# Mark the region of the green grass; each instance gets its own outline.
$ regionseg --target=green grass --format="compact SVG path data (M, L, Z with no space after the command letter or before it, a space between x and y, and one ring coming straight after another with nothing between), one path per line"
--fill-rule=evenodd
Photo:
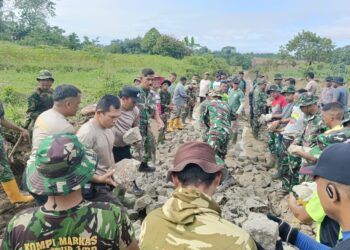
M136 55L114 54L107 53L98 48L87 51L74 51L62 48L42 47L25 47L10 43L0 42L0 99L4 102L7 118L18 123L23 123L25 117L26 103L26 99L37 85L36 78L40 69L49 69L53 73L55 80L55 85L66 83L74 84L82 90L83 94L82 106L97 101L100 96L106 93L118 93L122 86L128 84L132 84L134 77L139 75L142 68L149 67L154 69L156 74L168 77L171 72L176 72L178 76L185 75L191 77L193 73L202 74L207 71L214 73L216 70L221 68L229 72L231 68L221 59L214 58L211 56L195 56L187 57L181 60L168 57L153 55Z

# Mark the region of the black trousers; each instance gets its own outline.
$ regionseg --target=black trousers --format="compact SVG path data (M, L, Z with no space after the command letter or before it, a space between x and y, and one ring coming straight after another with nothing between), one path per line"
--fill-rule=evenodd
M130 146L128 145L129 146L119 147L114 146L113 149L113 153L115 162L118 162L124 159L131 159L132 157L130 150Z

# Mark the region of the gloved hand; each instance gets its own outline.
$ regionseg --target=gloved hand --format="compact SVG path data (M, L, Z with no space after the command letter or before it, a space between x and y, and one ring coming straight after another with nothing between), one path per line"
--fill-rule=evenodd
M265 121L268 122L272 120L272 114L266 114L264 117Z
M294 228L289 224L281 219L272 215L273 214L269 214L267 215L268 219L269 219L278 223L279 225L279 235L282 241L287 242L293 245L294 245L295 242L298 234L298 230Z

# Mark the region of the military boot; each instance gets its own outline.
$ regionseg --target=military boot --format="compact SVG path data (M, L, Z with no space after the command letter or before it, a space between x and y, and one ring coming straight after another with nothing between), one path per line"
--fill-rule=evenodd
M273 154L269 153L267 157L267 164L268 168L274 168L276 164L276 156Z
M167 127L167 132L173 132L174 130L174 119L169 119Z
M141 162L141 163L138 170L140 172L154 172L155 170L155 168L149 167L147 163L143 162Z
M181 130L183 129L183 124L181 122L180 118L176 118L175 121L175 128Z

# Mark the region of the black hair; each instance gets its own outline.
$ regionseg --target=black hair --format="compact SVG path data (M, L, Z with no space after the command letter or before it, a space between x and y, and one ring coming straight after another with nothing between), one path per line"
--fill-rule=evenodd
M173 172L173 175L176 175L181 183L185 186L192 185L198 185L203 184L207 186L210 186L214 180L217 174L218 173L207 173L203 171L201 167L196 164L190 163L191 164L187 164L183 170L179 172Z
M296 92L300 94L308 92L307 90L302 88L303 89L298 89Z
M172 84L169 80L164 80L161 84L161 85L166 84L169 86Z
M100 110L103 112L108 112L110 111L110 107L112 106L116 109L119 109L120 107L120 100L117 96L111 95L106 95L102 97L97 104L96 109L96 110Z
M154 75L155 74L153 70L150 68L144 68L141 73L143 73L141 74L145 77L150 75Z
M81 92L78 88L72 85L68 84L61 84L63 85L58 85L53 92L52 97L54 102L62 101L63 100L70 97L78 97L78 96Z
M312 78L310 79L314 79L314 73L312 72L307 72L307 77Z
M177 74L174 72L173 72L170 74L174 76L177 77Z
M294 85L295 87L296 83L296 80L293 78L289 78L284 81L288 81L290 85Z
M325 104L322 108L322 111L327 112L332 112L332 115L337 119L341 121L344 115L344 107L341 103L337 102L331 102L333 103L329 103Z
M184 76L183 75L180 79L181 83L183 81L187 81L187 78Z

